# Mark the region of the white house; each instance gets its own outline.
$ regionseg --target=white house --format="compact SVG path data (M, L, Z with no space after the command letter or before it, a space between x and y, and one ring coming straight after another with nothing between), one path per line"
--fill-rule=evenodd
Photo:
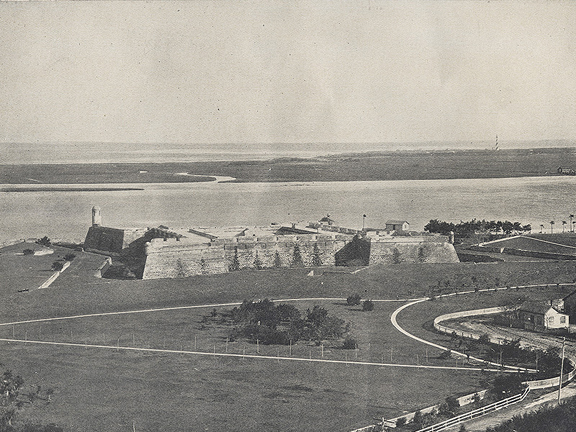
M408 231L410 226L408 222L404 220L390 220L386 222L386 230L389 231Z
M517 312L519 320L522 322L524 328L529 330L538 331L565 329L569 329L569 315L566 314L559 311L549 303L545 302L529 302L524 303L518 308Z

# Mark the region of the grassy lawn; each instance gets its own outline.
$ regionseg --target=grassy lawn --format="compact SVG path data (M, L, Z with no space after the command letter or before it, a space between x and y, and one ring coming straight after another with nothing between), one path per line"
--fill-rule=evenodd
M83 348L12 344L2 343L1 363L24 377L28 382L56 389L51 402L33 409L25 408L22 416L44 423L54 422L71 431L100 430L129 431L134 420L138 431L254 430L315 431L319 428L344 431L370 423L373 417L392 417L439 402L449 395L468 393L478 390L482 373L416 369L385 368L348 364L322 364L256 359L219 358L174 354L141 353ZM93 278L96 263L101 264L102 256L78 253L72 265L49 289L20 294L5 289L0 311L3 322L77 314L238 301L247 299L302 297L346 297L354 291L372 299L421 296L440 280L444 289L470 289L473 277L477 284L494 284L496 276L503 281L523 283L547 281L564 282L573 278L576 263L503 263L487 265L400 265L367 269L355 274L326 272L323 276L308 277L306 269L284 269L276 271L243 271L230 274L171 280L122 281ZM200 351L225 351L227 329L217 322L202 323L210 308L101 317L0 328L0 336L21 338L115 345L120 337L120 345L158 348L193 349L195 341ZM439 350L430 349L398 333L391 325L389 316L401 303L376 302L374 311L367 313L345 306L343 301L302 301L294 304L301 310L319 304L351 323L351 333L359 342L358 352L326 346L325 358L378 361L390 361L409 364L424 363L443 365L454 362L438 360ZM500 293L458 296L417 305L401 313L400 322L408 330L433 340L443 338L426 330L431 319L442 313L497 304L525 292L512 290ZM293 356L320 358L321 348L301 341L293 349ZM260 346L261 354L288 355L288 346ZM245 342L228 343L229 352L242 352ZM256 345L246 343L246 353L255 353ZM551 289L533 291L553 295ZM560 290L567 294L571 288Z
M74 251L68 248L57 246L46 248L34 243L21 243L0 249L0 273L2 277L0 281L0 297L5 298L14 296L19 297L28 295L17 292L21 289L35 290L54 273L51 268L53 261L63 261L64 256L71 253L75 255L69 268L64 271L60 278L67 280L71 283L90 280L105 258L99 255ZM37 251L53 251L53 253L42 255L22 255L25 249Z
M574 290L574 287L560 287L550 286L549 288L517 289L494 292L488 292L442 298L417 304L402 311L398 316L398 323L405 329L415 335L432 342L445 346L450 346L451 339L449 335L441 334L433 330L432 322L435 317L447 313L459 311L486 308L506 304L511 301L515 301L525 296L533 300L544 300L563 297Z
M391 417L441 401L449 395L470 393L479 389L482 373L372 367L355 365L353 361L382 361L406 364L452 365L451 361L437 360L440 351L426 347L398 333L391 324L389 316L401 303L377 303L374 312L363 312L340 301L309 302L295 302L300 311L319 303L333 314L351 323L351 333L359 342L359 352L326 346L324 353L325 359L350 360L349 365L315 364L268 360L207 358L183 354L150 354L107 351L90 348L73 348L9 345L2 355L2 362L11 365L22 374L32 376L44 387L55 387L54 403L34 414L74 430L84 430L89 424L96 430L121 430L134 419L144 430L154 431L167 427L171 430L213 430L225 425L231 430L317 430L318 424L344 431L370 422L373 417ZM256 354L257 346L243 341L226 344L227 327L219 323L219 316L212 322L203 318L210 314L210 308L86 318L53 322L23 324L0 329L0 336L30 339L82 343L142 347L192 350L196 344L199 350ZM292 347L292 357L321 358L321 348L306 342L300 342ZM289 346L261 346L260 354L288 356ZM236 411L256 406L257 410L249 413ZM186 400L194 409L181 409ZM230 308L218 308L219 314Z

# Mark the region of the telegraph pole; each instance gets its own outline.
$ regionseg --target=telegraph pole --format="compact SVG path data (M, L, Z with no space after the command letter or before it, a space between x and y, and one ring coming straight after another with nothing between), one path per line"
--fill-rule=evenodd
M559 380L558 397L558 404L560 404L561 398L561 393L563 374L564 363L565 351L565 340L566 338L564 336L563 340L562 349L561 364L561 368Z

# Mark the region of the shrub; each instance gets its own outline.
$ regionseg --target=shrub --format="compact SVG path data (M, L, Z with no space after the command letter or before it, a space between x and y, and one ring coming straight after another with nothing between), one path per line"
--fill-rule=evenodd
M357 347L357 340L349 336L345 338L345 339L342 346L343 349L356 349Z
M34 250L30 249L24 249L23 251L23 255L34 255Z
M365 311L373 311L374 309L374 302L370 300L365 300L362 305L362 310Z
M401 417L396 420L396 425L397 427L401 427L405 425L406 423L406 419L405 417Z
M73 259L77 256L76 255L72 253L69 253L65 255L64 258L65 261L70 261L75 260Z
M445 350L439 355L439 359L445 360L451 358L451 350Z
M448 396L443 404L440 405L440 411L439 409L440 414L450 417L452 417L456 415L456 413L460 406L460 404L457 399L453 396Z
M56 261L52 263L51 269L54 271L61 271L63 268L63 263L59 262L60 261Z
M356 293L349 295L347 299L347 304L350 306L355 306L360 304L361 302L361 298L360 294Z
M424 425L423 418L422 414L420 410L419 410L415 412L415 413L412 421L415 427L418 429L422 428Z
M507 397L519 394L527 387L523 383L524 377L519 374L504 374L495 377L489 392L498 400L507 398Z

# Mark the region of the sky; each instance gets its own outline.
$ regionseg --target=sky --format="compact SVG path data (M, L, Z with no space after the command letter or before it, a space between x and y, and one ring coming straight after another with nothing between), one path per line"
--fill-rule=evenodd
M492 140L497 133L502 140L576 139L576 3L567 1L322 1L275 1L204 0L171 2L94 2L0 3L0 143L94 142L165 143L346 143Z

